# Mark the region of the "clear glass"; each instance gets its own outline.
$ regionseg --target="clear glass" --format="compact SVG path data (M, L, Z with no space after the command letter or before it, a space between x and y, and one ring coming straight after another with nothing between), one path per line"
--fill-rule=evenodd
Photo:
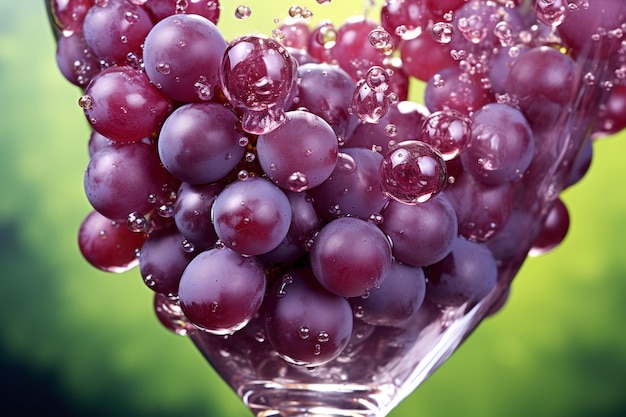
M189 337L211 365L257 417L284 416L383 417L416 388L448 358L506 294L511 283L527 256L553 203L565 185L572 165L584 142L588 137L600 103L605 99L609 89L599 87L612 76L614 61L582 58L577 60L582 74L593 73L596 82L583 82L574 100L562 109L561 116L546 135L551 144L549 151L539 157L547 162L538 165L544 171L516 182L513 224L498 233L507 235L503 242L515 242L515 248L503 250L498 262L499 269L498 284L489 295L476 304L457 307L423 307L417 316L399 327L389 327L365 325L354 330L352 342L338 358L325 365L309 368L290 365L274 351L265 337L262 318L255 318L242 330L228 336L218 336L197 330L189 332ZM235 19L232 15L239 3L221 0L224 17L221 25L226 33L253 31L259 27L246 27L248 19ZM343 17L336 17L333 3L324 5L311 5L317 19L330 18L337 22L343 21ZM350 8L344 6L338 14L342 16L370 12L371 2L355 0ZM271 8L283 17L292 2L273 2ZM251 19L263 5L250 1ZM256 20L265 28L276 26L273 22ZM62 35L53 23L56 37ZM46 6L50 11L50 1L46 1ZM590 41L588 48L595 47Z

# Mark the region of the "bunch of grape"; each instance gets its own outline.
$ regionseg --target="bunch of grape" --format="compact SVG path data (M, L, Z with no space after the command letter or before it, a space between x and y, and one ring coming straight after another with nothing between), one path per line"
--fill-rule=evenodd
M243 330L253 320L279 356L295 365L318 366L338 357L363 325L399 327L414 319L424 305L440 308L475 305L495 288L500 271L520 251L519 245L530 238L533 253L543 253L558 245L569 228L567 209L553 192L545 197L555 201L545 222L535 229L525 227L524 190L535 189L562 152L578 155L556 177L557 190L578 182L591 161L591 139L620 130L626 125L625 45L626 5L622 0L567 1L419 0L385 0L378 21L358 16L337 26L327 20L311 28L305 8L295 5L270 36L251 34L227 41L217 25L221 10L217 0L50 0L50 6L59 32L57 61L62 74L84 92L78 101L92 130L84 182L86 197L93 207L79 229L79 246L86 260L99 269L118 273L137 266L146 285L155 292L155 307L160 321L176 333L201 332L224 336ZM581 150L563 150L563 129L589 125L600 96L608 96L592 129L575 133L586 137ZM423 104L408 100L414 80L425 82ZM601 63L611 69L605 78L597 67L584 69L579 62ZM243 17L248 13L242 5L234 12Z

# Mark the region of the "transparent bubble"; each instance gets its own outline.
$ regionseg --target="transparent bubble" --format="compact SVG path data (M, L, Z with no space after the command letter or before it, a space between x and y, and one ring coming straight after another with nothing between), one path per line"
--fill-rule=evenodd
M386 55L390 55L393 51L393 45L391 36L383 27L379 27L369 32L368 38L370 45L380 52Z
M93 98L89 95L84 95L79 98L78 103L79 107L80 107L84 110L88 110L92 108L94 103L94 102Z
M443 44L447 44L451 42L453 38L454 34L454 27L452 24L445 22L439 22L434 24L431 30L431 35L434 40L439 43Z
M246 19L250 17L252 12L250 7L246 5L240 5L236 8L235 13L235 17L238 19Z

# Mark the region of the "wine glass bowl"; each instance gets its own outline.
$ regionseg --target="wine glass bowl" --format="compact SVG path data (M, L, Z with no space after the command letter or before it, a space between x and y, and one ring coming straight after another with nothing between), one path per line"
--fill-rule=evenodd
M164 185L137 206L125 205L108 216L116 226L125 221L132 232L146 234L138 261L145 283L155 291L156 314L165 326L190 338L210 364L256 416L385 416L445 361L478 325L505 302L511 283L541 233L561 191L577 181L572 171L597 128L596 117L622 78L624 55L620 32L626 21L626 8L620 1L576 2L519 2L460 1L452 11L440 10L429 1L388 1L361 18L309 27L310 35L293 35L308 26L307 7L289 7L292 23L274 22L273 37L256 33L228 40L217 79L195 73L184 100L152 79L177 71L175 58L166 65L153 59L161 48L147 44L143 50L129 50L124 64L102 52L100 73L79 63L80 76L67 77L82 89L81 106L96 133L111 132L108 151L94 153L86 174L87 195L97 211L102 173L95 169L108 161L107 152L127 161L152 144L165 167L146 169ZM187 168L196 161L190 156L171 173L185 151L174 149L183 125L195 123L192 117L172 129L183 110L209 113L209 99L223 104L241 125L221 136L240 146L237 164L209 161L225 172L205 184L190 184ZM96 88L108 74L128 69L154 87L164 115L151 111L151 136L137 142L119 126L103 112L93 117L94 106L124 92L121 88L109 96ZM275 180L281 148L264 144L303 134L308 138L333 138L323 158L309 166L305 161L284 181ZM429 76L404 74L402 60L421 58L392 52L424 36L449 55ZM59 2L46 1L60 45L80 29L68 24ZM200 238L185 227L182 212L210 217L212 223ZM384 126L383 146L357 147L368 125ZM178 266L163 273L159 266L161 235L182 242L162 263ZM223 3L220 10L243 23L257 9ZM109 0L116 6L154 13L150 2ZM86 18L89 8L108 7L77 0L72 20ZM82 250L102 236L99 231L82 225ZM413 101L411 129L400 106ZM194 209L180 208L190 195L202 204ZM184 10L170 19L173 25L187 25ZM580 16L594 23L579 31ZM329 81L329 73L345 84L341 88ZM328 95L328 108L313 110ZM420 11L418 19L407 18L410 9ZM332 15L333 3L318 1ZM210 138L214 150L225 139ZM214 27L205 19L199 23L210 32ZM282 146L292 152L296 138ZM141 19L131 10L125 20ZM441 143L459 148L439 151ZM123 269L137 265L126 258ZM98 265L99 269L116 270L112 265ZM313 145L303 153L317 155ZM193 147L194 158L205 150ZM237 215L242 224L232 226Z

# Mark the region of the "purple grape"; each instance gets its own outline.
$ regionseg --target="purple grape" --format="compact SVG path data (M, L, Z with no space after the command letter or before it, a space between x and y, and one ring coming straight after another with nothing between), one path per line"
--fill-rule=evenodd
M159 321L165 328L174 333L181 336L186 336L198 330L198 328L187 319L180 308L180 304L177 297L172 297L159 293L154 293L153 304L153 308L156 316Z
M242 112L242 126L245 131L254 134L267 134L285 122L285 107L288 103L296 82L297 63L283 45L273 39L254 35L249 35L238 38L230 43L224 53L220 68L220 82L223 92L230 103L236 108Z
M457 214L459 225L459 234L470 240L483 241L488 239L504 225L511 213L513 205L513 191L510 183L496 186L485 184L478 181L471 175L466 173L455 178L455 182L446 188L445 195L453 205Z
M431 17L428 8L423 0L386 0L381 10L381 14L380 18L382 27L390 34L395 35L396 39L410 40L419 36L426 28Z
M115 142L102 135L94 130L92 130L89 137L88 146L88 154L91 159L100 149L106 148L115 144Z
M226 41L214 23L204 17L194 14L176 14L160 20L150 31L145 39L145 43L143 55L145 71L153 84L169 97L180 102L193 102L210 100L215 95L215 90L219 85L218 71L222 56L227 46Z
M346 72L337 66L324 63L318 64L306 64L299 67L297 72L298 80L296 98L291 108L303 108L319 116L328 122L337 135L339 142L345 142L357 125L358 120L348 112L352 99L356 83Z
M155 88L144 73L131 67L117 66L105 69L91 80L79 102L80 107L83 108L87 120L93 129L112 140L120 142L128 142L140 140L148 137L158 130L173 107L171 102Z
M256 143L258 160L263 170L269 178L281 187L292 191L299 192L318 186L330 176L336 166L338 150L337 138L332 128L323 118L307 111L295 110L286 113L286 122L269 133L259 136Z
M519 56L526 52L529 48L521 43L500 48L497 51L491 58L488 64L488 69L489 81L492 91L497 94L503 94L506 92L507 86L506 86L508 75L512 66Z
M94 55L85 42L82 32L76 32L69 36L63 36L58 39L56 57L56 62L60 71L67 80L78 87L85 88L94 76L100 72L100 62Z
M480 79L463 71L457 66L450 66L440 70L429 79L426 85L424 93L424 103L431 113L432 112L449 109L455 110L467 115L492 101L491 93L481 85Z
M468 146L460 157L466 171L470 173L478 180L485 183L495 185L503 184L521 178L531 163L535 151L533 133L524 116L519 110L506 104L491 103L476 111L472 116L471 138Z
M289 363L306 366L318 366L331 361L341 354L350 339L353 327L353 314L347 299L326 291L316 280L308 268L300 268L288 271L282 278L276 281L269 291L263 306L266 333L269 341L278 354Z
M435 41L431 35L426 33L413 39L407 40L401 43L400 48L400 53L403 63L402 68L410 75L422 81L427 81L436 73L446 67L451 66L455 63L450 54L448 46Z
M591 165L593 156L593 143L592 139L586 139L572 165L569 175L563 188L568 188L577 183L586 175Z
M370 290L366 296L349 298L355 316L367 323L379 326L395 326L404 322L413 316L421 306L425 296L426 281L422 268L405 265L397 263L392 263L389 271L380 284Z
M176 177L183 181L196 184L206 184L223 179L238 164L245 152L245 147L241 145L241 139L245 138L245 134L239 127L239 120L234 113L222 105L214 102L190 103L179 107L166 118L160 133L158 143L158 153L166 169Z
M244 327L259 311L266 290L266 279L262 264L253 257L246 257L228 248L208 250L197 255L186 267L181 277L178 293L182 310L186 317L197 326L211 333L223 335L232 333Z
M146 235L142 233L133 233L122 223L107 218L96 211L92 211L82 220L78 234L78 243L79 249L84 259L96 268L108 272L120 273L130 270L138 264L138 253L146 239Z
M213 246L217 240L217 236L215 232L211 218L211 209L215 199L223 189L224 185L219 183L211 184L195 185L187 183L182 183L179 188L177 193L177 197L174 208L174 220L177 227L180 232L196 250L202 250L207 249Z
M106 217L112 219L125 221L130 213L136 213L144 215L156 208L156 204L164 188L172 182L171 176L162 166L152 145L141 142L130 143L130 144L110 146L99 151L93 156L88 165L84 175L84 188L88 200L96 210Z
M278 27L284 38L280 41L285 47L301 50L306 50L306 46L310 35L310 29L306 22L296 20L290 20L283 23Z
M383 191L386 196L406 204L415 204L425 202L443 190L447 179L447 168L442 156L435 148L421 141L409 140L392 145L386 153L381 165L380 172Z
M420 140L432 146L439 151L444 160L448 161L454 158L464 151L471 139L471 119L464 114L455 110L443 110L432 113L426 117L421 127L421 131Z
M570 218L567 208L561 199L556 199L545 220L542 228L538 235L534 240L529 253L530 256L539 256L547 253L556 248L565 238L569 229Z
M616 133L626 128L626 84L613 86L608 99L600 108L600 112L595 127L594 137L602 137Z
M105 2L96 1L86 14L83 23L83 31L86 43L96 56L107 65L124 65L129 63L129 55L140 57L142 53L142 45L153 24L149 15L145 9L127 0L109 0Z
M388 201L384 195L381 186L379 173L382 157L379 153L367 149L357 148L345 148L339 153L337 164L332 174L324 183L310 190L315 208L322 219L329 221L338 217L348 215L367 219L381 211Z
M332 293L345 297L354 297L364 295L367 291L376 286L389 270L392 258L390 243L382 231L375 225L367 221L352 217L343 217L334 220L324 226L320 231L311 247L310 260L313 273L321 284Z
M427 280L426 285L426 298L432 303L444 306L460 306L467 303L471 306L486 296L496 285L498 273L496 262L492 253L484 244L469 241L462 238L457 238L450 253L444 259L437 263L423 268Z
M162 20L169 16L176 14L194 14L199 15L211 21L212 23L217 24L220 16L220 6L218 0L187 0L183 1L177 0L151 0L145 2L143 6L151 15L155 22Z
M174 227L151 231L141 249L141 254L139 258L139 270L145 284L153 291L167 295L177 295L179 284L181 276L185 268L193 257L193 253L185 250L183 244L185 237Z
M276 186L264 178L258 177L251 177L245 180L239 180L228 184L215 200L212 210L212 217L215 230L221 242L230 248L242 254L249 255L258 255L269 252L280 244L287 234L291 220L291 207L285 194Z
M438 262L450 252L453 243L458 233L457 215L453 207L444 194L440 194L426 202L414 205L409 205L391 200L381 214L384 220L380 227L384 233L388 235L392 242L393 254L396 260L409 265L418 266L424 266Z
M77 33L82 33L82 27L85 16L94 3L94 0L50 0L51 10L56 26L60 29L65 37L69 37Z

